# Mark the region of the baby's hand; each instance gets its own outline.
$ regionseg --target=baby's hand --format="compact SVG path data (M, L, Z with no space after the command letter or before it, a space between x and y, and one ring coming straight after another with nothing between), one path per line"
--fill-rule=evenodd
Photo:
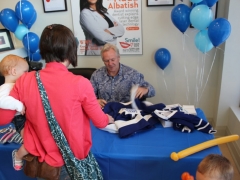
M25 113L25 106L23 105L22 111L20 112L23 116Z
M114 122L114 121L113 117L107 114L109 119L109 124L115 123Z

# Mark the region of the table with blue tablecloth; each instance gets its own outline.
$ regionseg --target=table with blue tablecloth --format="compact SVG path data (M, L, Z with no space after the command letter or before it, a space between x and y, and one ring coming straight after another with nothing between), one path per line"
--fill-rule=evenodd
M0 144L0 180L36 180L36 178L30 178L25 175L23 171L24 170L18 171L14 170L12 160L12 152L14 149L18 149L20 146L19 144L11 143L9 144L3 144L5 145Z
M211 134L204 133L196 130L191 133L184 133L175 130L171 127L165 128L164 129L160 123L155 128L147 131L138 133L128 138L119 138L118 134L114 134L98 129L91 124L93 145L91 151L95 156L100 166L105 180L180 180L182 172L188 172L195 177L196 170L198 165L203 158L209 154L213 153L218 154L222 154L218 146L212 147L186 157L177 161L173 161L170 157L171 152L177 152L206 141L211 140L215 137ZM198 116L206 120L206 117L201 109L196 109Z
M196 169L201 160L207 155L212 153L221 154L219 147L215 146L207 149L186 157L175 162L170 157L171 152L178 152L185 149L200 143L213 139L213 135L204 133L196 130L191 133L184 133L177 131L170 127L168 128L163 128L160 122L155 128L147 131L137 133L134 135L127 138L119 138L118 134L114 134L98 129L91 124L93 144L91 150L98 162L102 171L105 180L180 180L182 172L189 172L190 174L195 176ZM29 178L24 175L23 171L14 171L12 163L12 150L20 148L19 144L10 143L12 144L0 144L0 180L34 180L33 178ZM201 109L197 109L197 113L200 118L207 119Z

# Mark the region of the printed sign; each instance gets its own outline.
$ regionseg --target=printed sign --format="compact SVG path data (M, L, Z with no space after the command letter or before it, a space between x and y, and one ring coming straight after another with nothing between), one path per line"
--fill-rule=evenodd
M142 35L141 12L141 0L103 0L102 6L107 9L107 13L99 14L98 12L83 8L85 6L81 4L89 1L85 0L71 0L73 20L74 33L79 43L78 48L78 55L100 55L101 49L105 43L109 43L114 44L118 47L120 54L142 54ZM79 7L82 6L82 8Z

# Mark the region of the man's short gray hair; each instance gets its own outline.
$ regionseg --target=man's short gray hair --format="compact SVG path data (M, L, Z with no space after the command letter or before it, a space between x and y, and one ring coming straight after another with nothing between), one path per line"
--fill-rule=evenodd
M116 53L117 56L121 55L119 54L119 50L115 45L108 43L106 44L105 44L101 50L101 56L103 59L102 55L103 53L110 50L111 49L113 49Z

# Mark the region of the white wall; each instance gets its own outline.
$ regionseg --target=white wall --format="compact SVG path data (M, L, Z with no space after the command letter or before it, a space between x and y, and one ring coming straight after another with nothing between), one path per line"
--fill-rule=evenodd
M225 44L225 51L224 56L223 54L224 59L222 67L222 71L220 79L221 84L219 86L220 93L219 96L219 101L217 105L217 113L216 117L217 121L217 126L226 126L228 122L228 119L230 110L230 106L239 107L240 95L240 79L239 81L240 73L240 59L239 61L240 53L239 45L240 39L240 32L239 34L240 25L239 21L240 13L238 7L240 7L240 1L235 0L231 0L229 3L228 19L231 24L232 29L231 34L231 38L228 39Z
M217 101L219 67L221 61L218 56L221 56L222 51L216 58L204 92L200 100L197 104L194 100L196 96L196 82L200 83L201 82L203 87L209 73L215 50L213 50L206 55L204 55L197 50L194 44L194 37L197 32L194 28L189 28L184 35L172 24L170 16L173 6L146 7L146 1L142 1L142 19L143 41L143 55L127 55L121 56L121 62L134 68L143 73L146 80L150 82L156 89L156 96L148 100L154 103L160 103L171 104L175 103L186 104L193 104L203 109L208 119L213 119L215 114L215 109ZM43 29L46 26L53 23L58 23L66 25L71 29L73 29L71 7L71 1L67 0L68 11L66 12L44 13L42 2L41 0L30 0L37 12L37 20L30 30L40 36ZM164 72L155 64L154 57L156 50L163 47L166 48L170 51L172 58L170 63ZM100 68L103 64L99 56L78 56L78 66L83 67L93 67ZM15 9L15 6L18 0L1 0L0 9L8 8ZM200 80L196 81L196 77L197 67L201 67L196 63L200 61L205 63L204 71L204 75L201 81ZM22 46L22 43L16 39L13 34L15 45ZM230 36L229 41L234 41L233 36ZM183 41L185 39L187 45L183 45ZM167 87L163 84L165 79ZM190 96L188 101L186 95ZM176 3L180 3L182 1L176 1ZM185 66L187 71L184 71ZM187 89L188 86L189 92Z

